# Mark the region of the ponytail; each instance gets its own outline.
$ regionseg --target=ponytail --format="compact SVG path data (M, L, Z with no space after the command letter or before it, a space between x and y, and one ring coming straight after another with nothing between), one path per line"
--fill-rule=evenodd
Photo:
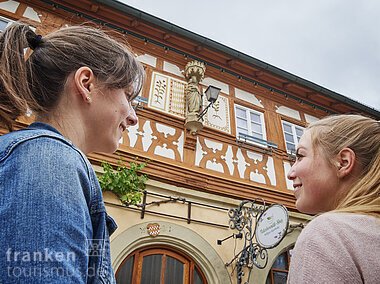
M26 24L15 23L8 27L0 36L0 125L4 126L11 130L14 122L16 118L26 113L28 109L39 109L38 105L32 95L28 78L30 73L30 66L26 60L24 51L36 37L36 34Z

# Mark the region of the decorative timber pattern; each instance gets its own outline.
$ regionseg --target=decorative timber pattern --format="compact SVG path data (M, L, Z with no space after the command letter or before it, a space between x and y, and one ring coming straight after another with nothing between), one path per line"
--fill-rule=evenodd
M184 134L182 130L158 123L140 118L138 124L132 127L130 126L123 136L123 143L124 145L140 151L146 152L152 156L152 157L157 155L163 157L174 160L179 162L183 162L183 154Z
M234 177L272 186L276 186L276 182L273 158L267 155L258 153L240 148L236 145L231 145L203 138L198 136L195 154L195 161L193 166L220 173L224 175L229 175ZM163 124L141 118L136 126L130 127L124 135L123 140L123 145L146 153L153 158L157 155L181 163L183 162L184 152L184 134L183 130L174 128Z
M267 155L257 153L239 148L238 146L225 144L200 137L198 137L197 149L195 165L203 168L220 172L225 174L229 174L235 177L269 185L275 186L276 182L273 158Z

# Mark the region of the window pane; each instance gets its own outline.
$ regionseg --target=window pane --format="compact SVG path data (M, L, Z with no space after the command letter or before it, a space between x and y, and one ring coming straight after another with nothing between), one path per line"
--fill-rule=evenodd
M296 132L297 140L299 141L300 138L303 134L303 129L295 127L297 128L295 128Z
M286 284L287 280L287 274L288 273L284 272L273 271L274 284Z
M5 30L6 26L7 28L8 22L3 20L4 19L0 19L0 31L1 31Z
M262 133L262 129L260 124L255 123L251 123L251 128L253 132Z
M148 255L143 258L143 266L141 278L141 284L160 284L161 269L161 265L162 255Z
M285 123L283 123L283 128L284 132L292 133L292 129L291 126Z
M240 133L248 135L248 133L247 129L239 128L238 126L237 131L238 136L239 134Z
M194 269L193 278L193 284L203 284L203 282L199 272L197 268Z
M294 139L293 136L287 133L285 133L285 138L286 142L289 142L294 143Z
M247 129L248 127L247 121L240 118L237 118L237 127Z
M121 268L120 267L116 276L116 280L117 284L128 284L132 283L132 273L134 260L134 256L132 256L125 261Z
M256 122L261 124L260 115L252 112L250 112L251 120L252 122Z
M295 152L296 151L295 146L295 145L290 143L286 143L286 146L288 151L292 151Z
M166 264L165 279L165 284L179 284L183 283L184 264L176 259L169 256L167 256Z
M285 270L288 268L287 254L286 252L278 256L273 265L272 268L275 268Z
M242 118L246 119L246 111L237 107L236 108L236 116Z

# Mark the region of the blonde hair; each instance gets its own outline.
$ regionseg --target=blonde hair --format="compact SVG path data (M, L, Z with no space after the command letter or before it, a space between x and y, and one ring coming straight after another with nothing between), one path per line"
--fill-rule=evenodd
M361 169L357 179L341 198L337 201L337 205L334 211L341 212L348 212L372 215L380 218L380 122L370 118L359 115L337 115L324 118L309 125L313 147L315 149L319 148L329 162L332 164L334 158L343 148L347 147L354 151L356 157L356 161Z
M91 68L97 79L107 88L133 88L133 93L129 99L133 99L141 90L145 76L144 70L141 64L136 60L134 55L127 45L119 42L109 36L104 32L94 27L84 26L73 26L60 29L41 38L32 31L29 26L21 23L14 23L5 29L0 35L0 123L11 130L15 119L19 116L25 114L28 108L38 113L47 113L56 106L63 92L67 78L71 73L84 66ZM26 47L30 47L34 50L29 57L25 58L24 51Z

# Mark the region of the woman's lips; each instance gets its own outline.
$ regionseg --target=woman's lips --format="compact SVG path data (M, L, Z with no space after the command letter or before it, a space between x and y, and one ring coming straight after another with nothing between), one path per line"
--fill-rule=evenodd
M294 194L297 199L299 195L299 193L301 189L302 184L297 184L293 185L294 190Z

